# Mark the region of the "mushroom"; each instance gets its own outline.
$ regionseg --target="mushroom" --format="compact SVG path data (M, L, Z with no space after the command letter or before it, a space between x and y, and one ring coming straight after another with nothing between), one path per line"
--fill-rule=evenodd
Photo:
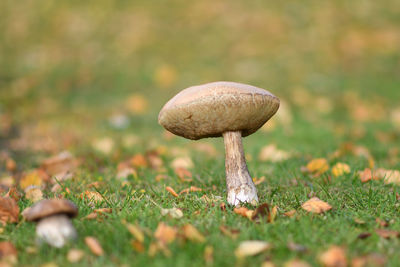
M221 81L190 87L182 91L165 104L159 114L158 120L160 124L170 132L188 139L196 140L209 137L223 137L225 148L225 161L227 192L227 200L232 205L237 205L242 202L252 203L258 202L257 191L248 170L243 150L242 138L254 133L274 115L279 107L279 99L266 90L245 84Z
M52 246L60 248L64 246L68 241L77 238L77 233L70 219L74 217L78 214L78 210L75 204L68 200L64 199L45 199L38 202L23 214L27 221L38 222L36 229L36 234L39 242L46 242Z

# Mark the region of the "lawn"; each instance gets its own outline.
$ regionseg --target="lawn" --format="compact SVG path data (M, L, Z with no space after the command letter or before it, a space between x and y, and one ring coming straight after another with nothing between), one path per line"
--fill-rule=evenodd
M262 1L167 1L28 1L18 2L6 0L0 3L0 160L0 193L14 198L20 211L17 223L6 222L0 205L0 241L10 241L18 252L14 266L233 266L300 266L299 260L313 266L345 266L343 256L349 266L400 266L397 255L400 248L400 108L400 22L398 1L313 1L269 3ZM158 113L165 102L186 87L218 80L227 80L251 84L268 90L281 99L281 106L276 115L256 133L243 139L249 171L257 185L259 204L268 203L269 214L253 219L242 215L226 202L226 192L223 138L213 138L191 141L168 133L157 122ZM73 221L79 235L77 240L60 249L35 243L35 223L26 222L20 213L40 198L63 197L75 202L80 213ZM249 239L268 242L268 248L255 255L238 257L238 246ZM319 214L305 210L302 205L314 196L332 206ZM85 241L88 236L96 238L104 251L96 256ZM345 163L350 169L338 174L338 163ZM70 153L67 161L59 163L62 151ZM0 258L3 263L9 259L0 245ZM249 214L258 208L243 204ZM76 259L71 259L71 250L82 254ZM178 193L175 197L166 187Z

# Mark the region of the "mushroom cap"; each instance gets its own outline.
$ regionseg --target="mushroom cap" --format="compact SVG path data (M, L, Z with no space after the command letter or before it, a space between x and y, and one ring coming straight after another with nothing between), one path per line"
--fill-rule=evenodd
M72 202L68 200L64 199L45 199L38 202L34 205L24 214L27 221L37 221L43 218L59 214L64 214L71 218L76 216L78 213L78 209L76 205Z
M220 81L190 87L183 90L166 103L159 114L158 120L161 125L169 131L175 134L186 138L195 140L208 137L220 137L224 132L231 131L241 131L243 137L251 134L255 132L275 114L279 107L280 102L278 98L266 90L249 85L240 83Z

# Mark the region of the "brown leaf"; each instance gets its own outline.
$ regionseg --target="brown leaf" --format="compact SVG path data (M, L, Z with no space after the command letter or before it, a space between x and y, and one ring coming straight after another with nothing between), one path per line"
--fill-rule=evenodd
M345 267L347 266L347 262L345 250L341 247L337 246L331 246L328 250L324 252L319 256L319 260L322 265L328 267Z
M273 222L276 216L277 212L277 208L276 206L271 209L267 203L263 203L256 208L252 215L251 220L255 221L260 222L265 218L264 220L269 223Z
M283 214L288 217L293 217L296 213L297 211L293 209L293 210L288 211Z
M270 244L264 241L254 240L250 240L252 241L242 241L239 245L239 246L235 251L235 253L236 257L241 258L248 256L251 256L256 255L267 250L271 248Z
M83 250L75 249L71 249L68 251L67 258L68 262L72 263L76 263L80 261L84 256L84 252Z
M376 229L375 232L380 236L383 238L387 239L392 238L396 238L400 236L400 233L398 231L386 229Z
M307 170L312 174L317 176L322 174L329 170L329 165L326 159L324 158L318 158L310 161L306 166Z
M292 259L294 260L290 260L284 263L286 264L282 265L285 267L311 267L311 265L304 261L299 259Z
M367 232L362 232L364 233L360 233L357 237L359 239L365 239L371 236L371 233Z
M250 210L245 207L240 207L236 208L235 206L234 210L234 214L235 213L242 216L247 218L250 219L252 218L254 211L255 210Z
M145 251L145 247L144 247L143 243L137 240L133 240L131 243L131 244L135 251L140 252L138 253L143 253Z
M169 193L175 197L178 197L179 196L172 187L168 186L167 185L165 189L169 192Z
M4 241L0 242L0 260L5 260L6 262L15 263L17 262L17 255L18 253L15 247L11 242L7 241Z
M307 211L310 212L319 214L328 211L332 208L329 204L323 201L316 197L314 197L302 204L302 208Z
M144 234L142 230L137 226L129 223L125 223L127 224L125 225L128 230L135 238L138 242L143 243L144 241Z
M381 227L385 227L389 226L389 223L386 221L382 219L378 218L375 219L377 220L375 220L377 224Z
M94 255L98 256L102 256L104 253L104 252L100 244L96 238L89 236L88 236L84 238L86 244Z
M157 152L148 152L146 155L151 168L157 170L159 170L163 165L164 164L162 159Z
M186 238L192 242L203 243L205 242L205 238L194 226L190 224L187 224L183 226L183 233L185 237Z
M202 189L194 186L190 186L192 187L184 189L178 194L182 194L184 193L188 194L190 192L198 192L202 191Z
M148 166L148 164L146 158L141 154L136 154L130 159L130 163L131 163L133 167L140 168L144 168Z
M290 250L292 251L304 253L308 251L307 247L306 247L303 245L292 242L289 242L287 245Z
M179 168L175 168L174 171L175 173L182 182L191 182L192 180L192 173L188 170L187 169L182 167L177 167Z
M112 213L112 208L100 208L98 209L94 209L94 212L101 214L108 213Z
M164 244L168 244L171 243L176 239L177 231L175 228L169 226L162 222L160 222L154 234L155 238Z
M369 254L357 257L352 259L351 266L354 267L361 267L374 266L376 267L381 266L385 266L386 262L386 258L380 254L372 253L373 254Z
M266 179L265 176L263 176L259 178L255 177L253 179L254 184L257 185L261 184L261 183L265 182Z
M66 173L74 171L78 164L77 160L72 156L72 154L67 151L65 151L53 157L47 159L42 162L41 167L45 172L51 176L55 175L59 175L63 173Z
M0 222L4 225L9 222L10 223L16 223L18 222L19 212L19 208L15 200L11 198L5 197L0 197Z
M229 229L228 227L221 225L219 228L222 233L227 236L234 240L237 238L240 232L240 230L238 229Z
M5 197L9 197L15 200L15 201L19 201L20 197L21 199L22 194L18 191L16 187L14 186L15 187L11 187L5 196Z
M188 169L192 168L194 165L190 157L186 156L182 157L180 157L176 158L172 161L171 166L173 169L181 168Z
M92 191L88 191L86 190L81 197L81 198L85 197L89 202L93 204L97 204L102 202L105 200L99 192Z
M15 161L11 158L7 158L6 161L5 166L7 171L12 172L16 171L17 167L17 165Z
M25 189L25 198L33 202L37 202L42 199L43 199L43 194L42 190L38 187L36 186L29 186L29 187Z

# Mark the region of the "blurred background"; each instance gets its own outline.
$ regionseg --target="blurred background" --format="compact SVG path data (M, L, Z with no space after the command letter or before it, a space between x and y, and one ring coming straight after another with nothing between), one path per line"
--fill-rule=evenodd
M251 84L269 90L282 100L282 106L275 118L262 129L255 140L268 138L284 147L291 146L300 151L325 150L345 141L380 143L375 152L383 151L399 140L400 116L400 0L374 1L370 0L300 1L238 1L234 0L204 1L113 1L109 0L81 1L28 0L24 1L1 0L0 5L0 143L2 149L25 156L30 154L53 153L66 149L79 151L92 146L103 152L114 151L115 147L136 144L139 150L146 150L161 138L168 140L168 136L157 122L158 113L164 103L182 89L193 85L220 80L227 80Z

